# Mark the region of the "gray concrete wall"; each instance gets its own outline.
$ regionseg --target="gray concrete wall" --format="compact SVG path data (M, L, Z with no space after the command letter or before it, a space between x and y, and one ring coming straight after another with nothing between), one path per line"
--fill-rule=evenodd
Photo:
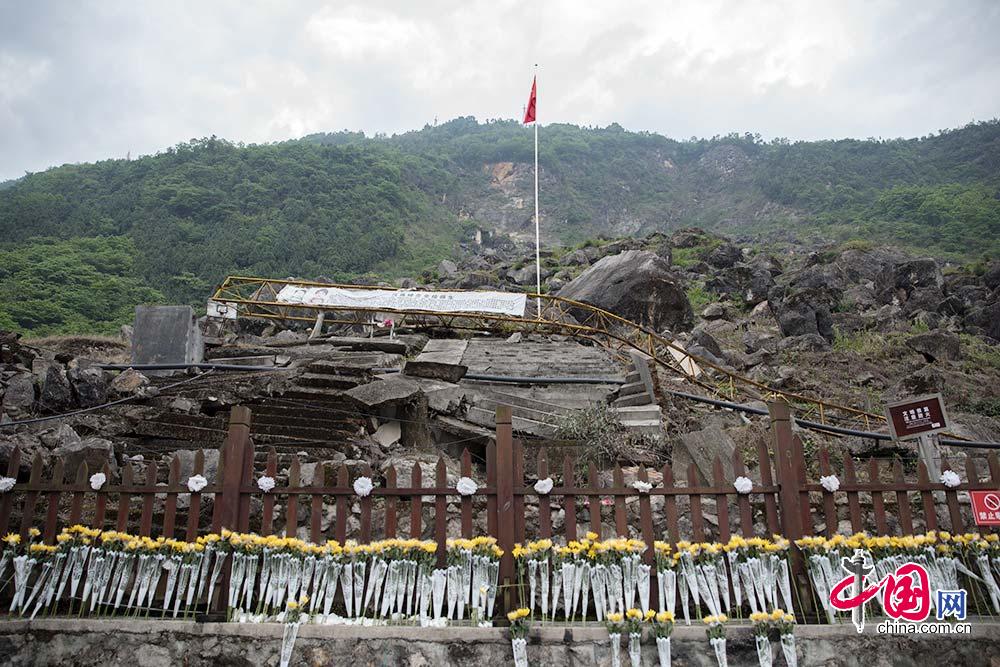
M132 345L132 362L138 364L171 363L197 363L202 361L204 348L200 331L193 310L190 306L145 306L141 305L136 307Z
M157 667L184 665L188 667L277 665L283 627L276 624L225 624L172 621L47 619L31 621L0 621L0 664L18 667L55 665ZM513 664L509 641L503 629L453 628L302 626L291 664L318 667L350 666L409 667L496 667ZM799 627L797 634L799 663L802 667L823 666L873 667L948 666L992 666L1000 663L1000 623L974 624L971 635L882 636L874 633L875 624L870 622L865 634L859 636L851 625ZM532 629L528 650L531 667L584 667L611 665L607 634L601 627L550 627ZM714 667L716 663L701 627L679 627L674 631L672 664L678 667ZM749 627L730 628L728 646L729 663L732 667L757 666L756 648ZM657 665L655 646L650 638L643 644L643 666ZM784 665L777 642L772 642L776 667ZM623 665L629 662L623 645Z

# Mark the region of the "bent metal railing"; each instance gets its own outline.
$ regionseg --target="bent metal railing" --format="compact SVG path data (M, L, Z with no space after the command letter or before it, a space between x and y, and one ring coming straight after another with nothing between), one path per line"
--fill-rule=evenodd
M885 422L884 416L841 404L782 390L741 375L688 351L664 337L636 323L592 305L552 295L527 294L529 302L524 316L478 313L460 313L402 309L353 307L349 309L313 304L291 304L278 301L278 292L287 285L349 289L403 291L390 287L349 285L238 276L229 276L215 291L210 300L234 306L238 317L311 322L323 311L326 324L368 325L374 313L390 313L398 317L397 326L432 327L479 331L483 330L557 334L586 339L616 352L631 348L648 355L654 363L680 376L686 381L729 399L765 400L775 395L784 397L803 419L814 419L823 424L837 422L841 425L863 426L867 429ZM685 370L692 361L706 371L702 376L712 376L709 383ZM536 297L543 303L540 314L531 317Z

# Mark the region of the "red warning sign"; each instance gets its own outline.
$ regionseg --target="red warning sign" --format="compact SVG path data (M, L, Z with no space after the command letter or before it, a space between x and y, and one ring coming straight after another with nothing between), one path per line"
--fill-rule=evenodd
M974 518L977 525L1000 525L1000 491L969 491L970 495Z

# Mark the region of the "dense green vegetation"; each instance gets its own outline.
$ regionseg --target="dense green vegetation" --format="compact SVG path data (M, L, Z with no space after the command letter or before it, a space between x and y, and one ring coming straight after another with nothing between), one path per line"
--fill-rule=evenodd
M145 285L135 271L137 249L127 237L111 237L64 239L41 238L19 245L14 250L0 251L0 328L28 331L37 335L68 332L114 333L120 323L131 321L136 303L163 301L163 294Z
M510 194L490 185L489 164L532 160L532 131L515 122L461 119L392 137L343 132L270 145L243 146L214 138L193 140L152 156L56 168L0 186L0 326L35 333L103 331L131 318L131 307L141 301L201 303L226 274L325 276L341 280L372 271L386 278L418 274L454 252L456 242L469 236L472 226L496 226ZM616 125L601 129L552 124L541 129L542 203L546 231L568 245L599 235L639 234L695 224L744 237L858 239L898 244L962 261L1000 254L1000 122L995 120L919 139L880 141L765 142L750 134L678 141L654 134L628 132ZM508 232L530 224L530 210L524 207L521 218L502 222ZM514 192L530 201L530 178L517 180Z

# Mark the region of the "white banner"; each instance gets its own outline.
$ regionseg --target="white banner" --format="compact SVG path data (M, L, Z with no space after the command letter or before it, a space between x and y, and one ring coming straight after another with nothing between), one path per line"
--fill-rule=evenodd
M318 305L347 310L357 308L364 308L376 310L419 310L456 313L485 313L524 316L527 294L515 293L478 291L474 292L455 292L407 290L351 289L331 287L310 287L295 285L285 285L277 295L277 301L290 304Z

